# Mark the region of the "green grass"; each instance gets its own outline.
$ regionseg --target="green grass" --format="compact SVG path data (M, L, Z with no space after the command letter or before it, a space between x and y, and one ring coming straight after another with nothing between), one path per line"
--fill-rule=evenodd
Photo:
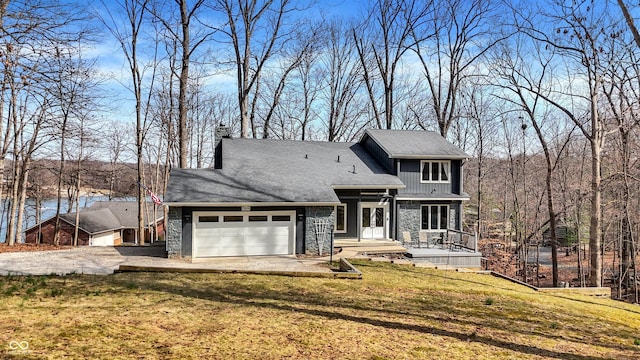
M416 359L640 359L640 307L610 300L581 296L554 297L489 276L424 269L366 261L354 263L363 272L364 280L343 280L232 274L193 274L127 273L108 276L75 275L67 277L4 277L0 283L0 358L200 359L254 359ZM10 351L9 343L27 341L29 346L26 352Z

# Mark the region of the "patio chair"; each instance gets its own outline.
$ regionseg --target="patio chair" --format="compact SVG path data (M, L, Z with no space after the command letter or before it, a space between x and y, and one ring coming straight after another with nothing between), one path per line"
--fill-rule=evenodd
M425 243L427 248L430 248L431 246L436 244L429 238L429 234L427 231L421 230L423 231L419 231L419 241L418 243L420 247L420 244Z
M466 247L467 248L471 249L472 247L470 243L470 236L468 235L463 235L462 238L462 246Z
M414 247L415 244L413 240L409 231L402 231L403 241L403 245L409 247ZM418 242L418 246L419 248L419 244Z

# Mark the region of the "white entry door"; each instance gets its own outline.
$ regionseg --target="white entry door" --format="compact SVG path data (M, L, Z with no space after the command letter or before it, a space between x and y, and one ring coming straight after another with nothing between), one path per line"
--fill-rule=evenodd
M385 238L386 213L384 205L362 205L362 222L361 224L362 238L369 239L380 239Z

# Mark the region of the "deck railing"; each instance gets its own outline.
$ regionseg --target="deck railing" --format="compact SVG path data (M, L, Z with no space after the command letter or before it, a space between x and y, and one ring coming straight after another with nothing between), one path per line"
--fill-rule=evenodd
M477 243L477 235L473 233L469 233L453 229L449 229L438 232L421 230L420 232L418 241L407 241L406 238L403 242L405 247L434 248L438 248L446 250L477 252L478 248Z
M446 233L446 237L451 248L455 250L456 249L466 250L475 252L478 250L477 241L477 235L474 233L469 233L453 229L447 229Z

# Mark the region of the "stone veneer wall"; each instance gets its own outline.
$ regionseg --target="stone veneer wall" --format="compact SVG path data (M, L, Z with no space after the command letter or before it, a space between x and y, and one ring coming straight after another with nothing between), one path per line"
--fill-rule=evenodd
M322 220L329 221L333 226L334 220L334 207L328 206L319 206L315 207L305 207L305 248L306 254L312 254L317 255L319 252L318 238L316 232L315 221ZM327 256L331 251L331 245L330 238L331 234L327 234L325 238L322 254Z
M182 256L182 208L178 207L169 207L168 214L168 220L166 226L166 247L167 253L169 258L178 258Z
M404 231L410 231L412 239L418 239L421 226L421 206L420 202L414 201L403 201L398 203L397 225L398 227L398 237L401 242L403 238L401 233Z

